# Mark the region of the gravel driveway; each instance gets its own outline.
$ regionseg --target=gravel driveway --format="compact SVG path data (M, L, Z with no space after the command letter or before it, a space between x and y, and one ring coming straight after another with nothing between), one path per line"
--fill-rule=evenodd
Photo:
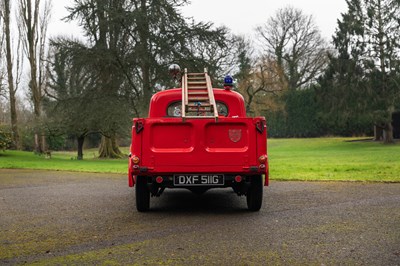
M151 199L152 211L143 214L136 212L133 189L128 188L125 175L98 174L19 170L0 170L0 264L20 264L24 263L57 264L174 264L257 265L339 265L400 265L400 184L349 183L335 182L271 182L271 187L265 188L263 206L260 212L252 213L247 211L245 198L239 198L230 190L211 190L200 197L185 190L167 190L161 197Z

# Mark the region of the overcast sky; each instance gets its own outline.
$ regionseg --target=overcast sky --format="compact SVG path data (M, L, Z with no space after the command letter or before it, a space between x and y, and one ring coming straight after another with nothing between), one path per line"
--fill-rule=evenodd
M347 6L345 0L281 0L277 1L259 0L191 0L191 5L187 6L182 9L182 13L186 16L194 17L196 21L209 21L213 22L218 26L224 25L231 29L235 34L245 34L251 36L255 35L254 28L258 25L265 23L270 16L274 15L277 10L290 5L303 10L305 14L312 14L324 37L330 41L336 27L338 18L340 18L340 14L346 11ZM52 22L49 27L49 32L51 36L62 35L73 35L77 37L82 35L79 28L77 28L76 23L64 23L59 20L68 14L65 7L72 4L73 0L53 0L53 7Z

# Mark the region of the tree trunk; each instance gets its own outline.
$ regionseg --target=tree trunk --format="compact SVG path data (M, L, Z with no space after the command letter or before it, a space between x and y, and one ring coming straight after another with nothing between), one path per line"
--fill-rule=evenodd
M85 138L85 136L84 135L80 135L78 138L77 136L78 148L77 160L83 160L83 146Z
M251 113L251 103L252 105L254 95L252 95L249 91L248 89L247 91L248 99L246 105L246 113L249 114Z
M384 129L383 139L383 143L386 144L392 144L394 143L393 132L393 127L391 123L388 123Z
M15 92L12 96L10 91L10 107L11 119L12 139L16 149L19 150L21 149L20 137L19 135L18 124L18 120L16 108L16 101Z
M43 141L44 140L43 135L40 129L39 129L41 114L41 97L42 97L40 88L39 87L36 79L37 79L36 71L37 71L35 60L30 59L31 67L31 80L30 85L33 96L34 113L35 121L35 152L40 154L44 152L44 148L45 144Z
M117 145L115 136L114 134L110 137L102 136L101 142L99 150L99 158L120 158L122 157L122 153L119 149L118 145Z
M13 65L11 51L11 45L10 22L10 0L4 0L4 24L5 28L6 48L7 72L9 93L10 107L11 121L12 137L13 143L16 149L21 149L20 141L17 122L16 101L16 89L14 85L13 69Z
M374 128L374 141L379 141L383 140L383 128L381 126L375 125Z
M42 91L42 83L41 76L38 72L41 66L40 62L44 58L40 58L41 54L38 55L38 51L45 35L44 30L47 28L43 25L40 25L40 15L39 17L40 0L20 0L20 17L22 30L20 31L25 47L27 57L29 62L30 70L30 77L29 87L32 94L32 98L34 110L35 136L35 152L41 154L45 148L45 138L43 133L39 126L41 115ZM47 23L44 20L43 23ZM39 35L39 30L41 31Z
M34 149L35 153L40 154L41 154L44 152L45 148L45 139L44 135L39 127L40 121L40 116L41 114L40 109L39 111L36 104L34 107L35 111L34 112L35 130L35 134L34 132L35 138L35 145Z
M150 69L150 65L149 42L150 35L149 30L149 26L147 4L147 0L141 0L140 10L142 17L140 24L138 28L138 33L140 41L140 52L141 50L140 67L142 72L143 86L143 101L141 105L140 112L142 117L147 117L148 113L148 108L152 93Z

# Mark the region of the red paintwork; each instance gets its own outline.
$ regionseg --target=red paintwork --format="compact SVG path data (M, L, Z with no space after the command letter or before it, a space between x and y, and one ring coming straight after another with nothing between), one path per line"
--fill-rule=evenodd
M226 90L214 89L215 100L225 103L230 111L227 117L220 117L216 123L214 119L187 119L184 123L181 117L166 117L167 108L171 103L182 100L181 89L173 89L156 93L151 99L148 119L138 118L133 119L131 155L140 157L139 165L134 168L133 163L129 159L129 186L134 186L136 175L148 176L167 175L182 173L214 173L248 175L265 174L265 185L268 186L268 161L265 163L266 167L255 172L250 170L250 167L259 166L258 157L267 154L267 138L265 118L261 117L253 118L246 117L245 107L243 97L237 92ZM136 126L143 124L143 130L137 133ZM242 133L238 141L235 135L238 131ZM147 172L140 172L141 167L147 167ZM257 130L257 125L262 128L262 133Z

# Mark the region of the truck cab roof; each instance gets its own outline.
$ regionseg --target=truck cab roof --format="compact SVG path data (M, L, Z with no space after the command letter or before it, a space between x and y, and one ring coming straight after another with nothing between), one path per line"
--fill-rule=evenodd
M159 92L153 95L150 102L149 115L150 118L163 117L180 117L179 113L174 113L174 108L181 108L182 96L182 88L177 88L175 89L171 89ZM220 116L229 117L246 117L246 112L245 107L244 100L242 95L234 91L214 88L213 90L215 99L217 106L218 112Z

